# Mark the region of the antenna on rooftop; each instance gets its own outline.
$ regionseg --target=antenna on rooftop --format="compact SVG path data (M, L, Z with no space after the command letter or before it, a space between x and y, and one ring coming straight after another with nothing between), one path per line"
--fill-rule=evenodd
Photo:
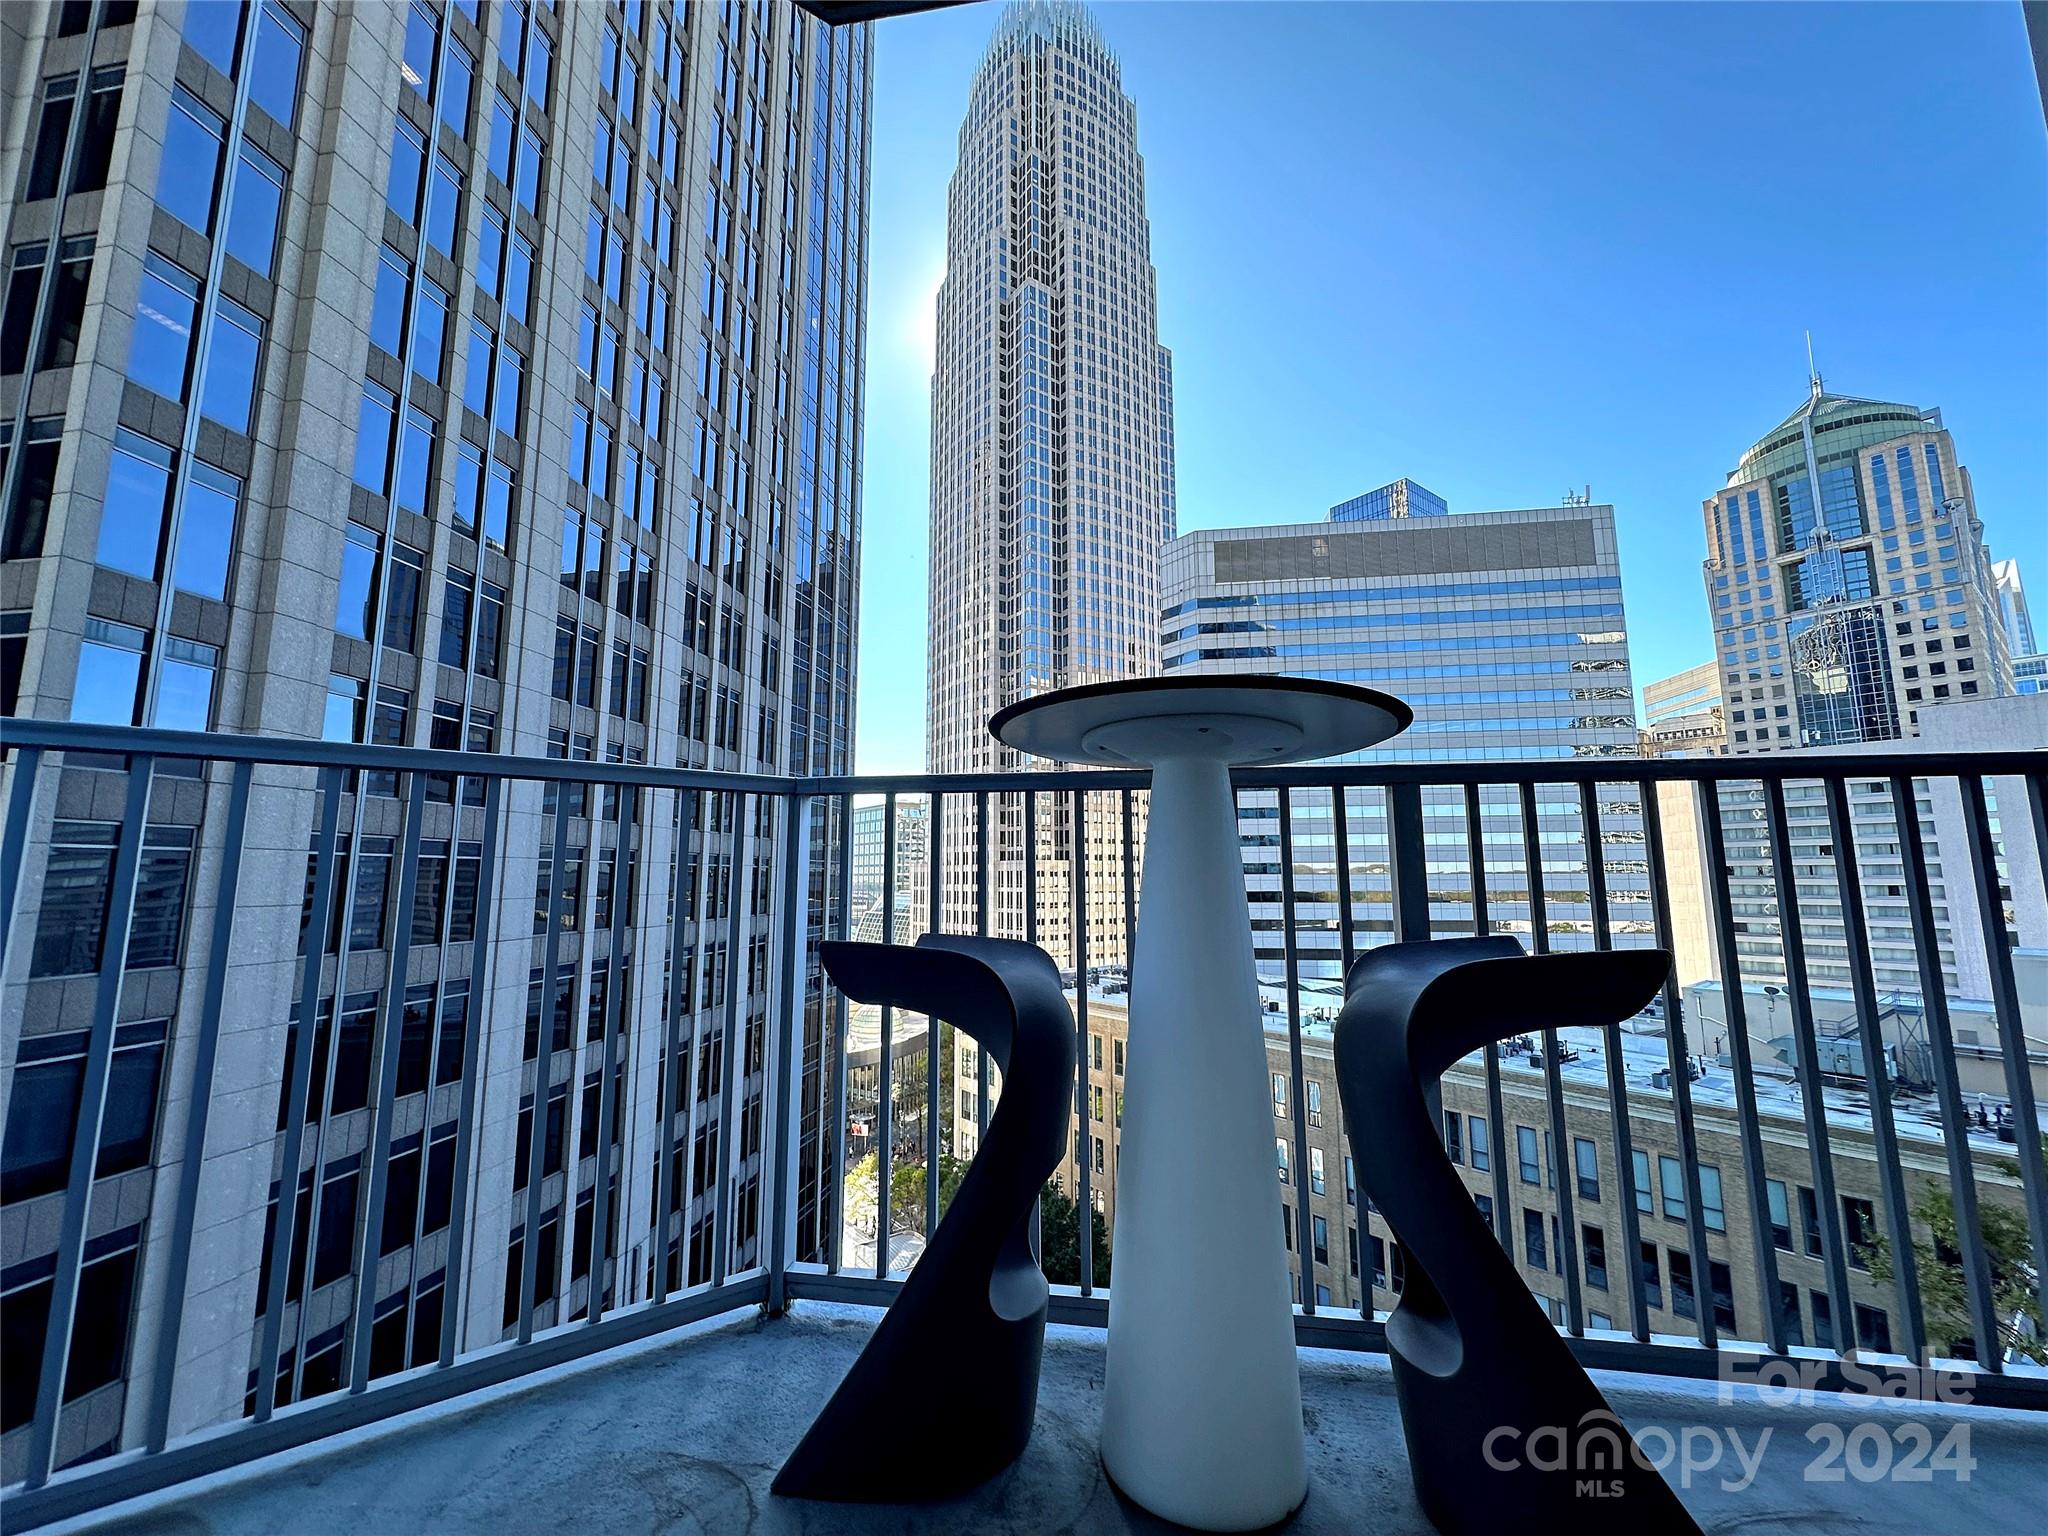
M1815 363L1811 332L1809 328L1805 333L1806 347L1809 366L1809 388L1813 397L1817 398L1823 393L1823 382Z

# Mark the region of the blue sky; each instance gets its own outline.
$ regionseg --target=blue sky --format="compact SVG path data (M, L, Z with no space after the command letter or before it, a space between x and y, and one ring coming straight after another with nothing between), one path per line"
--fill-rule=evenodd
M1180 527L1313 520L1342 498L1406 474L1448 497L1454 511L1554 505L1568 486L1616 506L1636 684L1710 658L1700 505L1748 445L1804 398L1806 328L1830 390L1942 407L1997 556L2019 556L2039 623L2048 618L2048 144L2018 5L1238 5L1124 0L1096 11L1138 108L1164 342L1175 350ZM867 772L922 766L932 302L944 269L945 196L971 77L998 12L982 3L877 26L857 766Z

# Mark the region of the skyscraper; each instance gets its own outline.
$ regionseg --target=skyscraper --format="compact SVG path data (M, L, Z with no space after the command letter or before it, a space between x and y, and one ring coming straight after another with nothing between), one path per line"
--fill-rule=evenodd
M1174 528L1170 355L1159 341L1135 106L1122 89L1119 66L1086 8L1066 0L1020 0L1004 9L973 82L949 196L947 274L938 296L932 428L928 766L938 772L1023 769L1027 762L989 737L987 719L1004 704L1063 686L1152 673L1157 665L1158 552ZM993 932L1023 932L1025 828L1021 800L1011 795L991 806L990 922ZM951 806L941 828L948 927L974 919L973 809ZM1089 889L1091 960L1122 958L1120 880L1101 877ZM1100 875L1121 875L1121 824L1104 796L1080 831ZM1065 880L1043 882L1039 905L1051 934L1067 928ZM1071 818L1048 805L1037 826L1045 847L1066 846Z
M1937 410L1828 394L1815 376L1807 401L1749 449L1704 506L1708 551L1705 574L1733 754L1895 739L1913 734L1922 704L2010 692L2008 652L1970 482Z
M761 772L843 772L850 768L871 67L867 26L830 27L791 5L624 3L103 3L0 10L8 93L24 131L0 156L9 198L0 418L0 713ZM430 790L418 865L396 869L397 776L363 775L340 812L345 870L318 1019L295 1020L295 940L316 797L259 776L240 902L258 934L226 1004L236 1090L213 1104L207 1161L248 1203L203 1213L173 1430L240 1412L258 1377L268 1221L295 1208L299 1256L281 1297L279 1401L340 1386L353 1350L345 1296L363 1239L372 1044L403 1028L397 1120L369 1365L378 1374L418 1361L439 1334L459 1051L472 1007L488 1018L461 1348L494 1342L524 1246L538 1249L542 1325L710 1260L703 1187L656 1216L650 1160L596 1145L594 1022L659 1041L667 978L612 951L607 911L626 896L638 955L663 954L675 847L695 872L673 896L703 967L682 977L684 1039L766 1030L766 994L768 838L712 795L700 820L618 819L620 795L509 787L497 907L477 911L481 786ZM103 1337L60 1427L59 1465L132 1439L126 1362L149 1352L165 1245L146 1181L180 1154L158 1125L190 1058L209 911L192 875L219 840L221 771L155 794L107 1116L119 1139L86 1273ZM40 911L8 1085L5 1269L9 1318L37 1316L67 1147L110 868L121 761L72 756L35 827L25 910ZM817 1251L821 1008L808 999L799 1246ZM617 1102L622 1146L648 1146L654 1057L634 1051ZM280 1166L293 1053L317 1052L302 1167ZM753 1261L760 1153L736 1149L731 1261ZM515 1188L514 1133L530 1136L545 1066L546 1209ZM552 881L573 939L548 977L530 931ZM536 854L542 815L570 817L573 867ZM819 821L809 864L816 911L839 835ZM411 940L402 1007L381 995L391 945ZM764 1093L758 1055L732 1065L741 1104ZM611 1196L606 1251L593 1256L590 1214ZM475 929L491 937L489 979L468 970ZM390 1221L408 1186L417 1223Z
M1816 375L1805 402L1751 447L1704 506L1708 556L1703 567L1732 754L1870 750L1917 735L1923 709L2012 692L2008 643L1969 478L1938 410L1827 393ZM1736 945L1746 985L1796 985L1784 959L1763 792L1755 783L1736 782L1718 790ZM1889 796L1876 784L1856 786L1848 806L1863 876L1877 987L1910 998L1921 986L1898 869L1898 830ZM1850 977L1830 860L1835 840L1817 790L1796 784L1785 791L1811 986L1847 987ZM1917 810L1928 845L1939 961L1946 988L1958 985L1949 906L1967 884L1962 848L1940 849L1930 802L1922 792Z

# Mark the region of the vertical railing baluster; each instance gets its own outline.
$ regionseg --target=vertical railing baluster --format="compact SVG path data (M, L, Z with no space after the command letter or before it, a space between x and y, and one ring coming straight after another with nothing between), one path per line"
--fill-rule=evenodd
M839 1274L842 1265L849 1061L849 1002L843 990L830 985L832 1041L829 1052L833 1075L831 1160L820 1193L821 1217L827 1224L827 1266L829 1274ZM837 910L836 935L842 942L852 939L851 919L854 805L851 791L838 797L839 825L837 877L835 883Z
M1755 1267L1759 1279L1764 1339L1775 1354L1787 1348L1781 1313L1779 1278L1769 1210L1766 1166L1764 1162L1740 960L1729 889L1729 871L1718 781L1704 778L1694 781L1696 810L1704 845L1704 886L1708 896L1723 1001L1725 1037L1730 1055ZM1660 808L1645 798L1645 824L1652 891L1664 888ZM1670 1027L1670 992L1666 994L1667 1031Z
M390 1157L391 1132L403 1022L420 840L427 776L416 771L409 773L401 860L397 867L398 899L387 940L382 1017L378 1033L375 1111L369 1127L370 1169L368 1195L358 1242L348 1392L359 1395L368 1384L372 1325L382 1247L382 1219ZM422 1135L421 1166L424 1173L426 1137ZM338 997L346 981L337 976ZM305 1354L303 1336L298 1355Z
M977 858L975 896L975 933L985 937L989 935L990 869L993 854L989 844L989 797L986 790L976 792L975 801ZM990 1075L988 1053L984 1046L976 1044L976 1150L986 1134L989 1115Z
M470 971L470 1006L466 1021L456 1143L451 1183L451 1204L439 1357L441 1366L452 1366L458 1346L462 1306L467 1288L465 1259L478 1086L483 1072L480 1058L486 1038L484 1019L492 1001L490 982L491 936L497 920L494 911L503 778L495 774L486 779L478 886Z
M1793 1026L1796 1067L1821 1230L1823 1265L1830 1294L1837 1353L1854 1348L1855 1336L1840 1213L1829 1141L1795 870L1783 780L1769 779L1764 784L1771 841L1772 874L1786 977L1786 996Z
M1290 790L1278 789L1281 897L1286 1013L1288 1026L1297 1214L1297 1251L1301 1262L1297 1299L1306 1317L1315 1315L1309 1145L1307 1131L1307 1103L1300 1010L1298 948L1295 920L1294 856ZM1263 1008L1258 1022L1264 1044Z
M682 1064L681 1087L688 1097L685 1124L686 1163L689 1173L686 1188L679 1191L678 1290L690 1290L698 1246L697 1225L691 1214L703 1192L697 1188L697 1157L700 1140L709 1140L707 1121L712 1107L700 1091L711 1040L707 1039L706 1006L699 1003L697 989L708 979L712 923L710 908L717 861L711 855L712 829L729 797L729 792L697 790L694 811L698 853L691 877L695 886L691 988L686 994L686 1011L690 1016L686 1057ZM716 1170L706 1158L706 1187L715 1199Z
M1488 1042L1483 1052L1489 1135L1489 1171L1492 1177L1496 1235L1510 1259L1514 1256L1511 1201L1506 1160L1506 1128L1498 1043ZM1465 784L1465 812L1473 906L1474 936L1488 936L1492 933L1483 836L1483 811L1480 787L1476 781Z
M631 852L638 819L639 789L619 785L620 813L616 823L611 893L611 922L606 966L605 1019L599 1100L597 1145L589 1276L590 1294L585 1320L593 1325L604 1316L604 1277L610 1241L609 1212L613 1177L612 1131L619 1111L615 1102L620 1042L626 1010L621 977L630 893ZM615 1291L624 1291L615 1278Z
M1692 1250L1696 1335L1707 1348L1717 1347L1718 1331L1712 1309L1711 1260L1708 1252L1699 1173L1698 1137L1691 1092L1690 1058L1674 964L1666 974L1663 993L1666 1017L1666 1056L1678 1134L1681 1175L1686 1193L1688 1240ZM1673 947L1673 929L1661 853L1661 809L1652 793L1642 799L1646 851L1650 852L1650 889L1654 934L1660 946Z
M940 1095L942 1040L950 1028L935 1016L926 1015L927 1044L924 1203L925 1209L924 1241L929 1244L938 1224L941 1145L940 1130L943 1107ZM929 859L929 933L938 934L944 932L944 794L934 789L928 797ZM951 1080L943 1086L949 1101L955 1090Z
M768 1122L774 1129L772 1152L764 1147L765 1162L772 1179L768 1241L768 1314L779 1315L788 1307L788 1270L794 1239L795 1185L801 1133L803 1076L802 1043L796 1024L803 1005L808 920L803 909L808 891L811 796L791 794L783 796L783 842L780 886L781 974L777 991L776 1049L768 1065Z
M1625 1072L1625 1037L1621 1023L1610 1029L1605 1054L1610 1106L1611 1135L1618 1187L1623 1197L1617 1204L1622 1226L1623 1275L1630 1302L1630 1325L1636 1339L1647 1341L1648 1331L1639 1263L1640 1228L1630 1185L1633 1168L1633 1144ZM1613 948L1602 835L1596 785L1589 781L1580 784L1581 813L1589 851L1588 875L1595 950ZM1638 787L1644 804L1655 794L1656 785L1646 782ZM1651 854L1653 879L1660 866ZM1571 1175L1576 1178L1576 1154L1574 1149ZM1615 1267L1610 1263L1607 1270L1611 1283Z
M1998 849L1991 830L1982 777L1971 772L1960 776L1981 937L1985 952L2015 1135L2014 1153L2018 1163L2030 1234L2037 1304L2048 1317L2048 1174L2044 1174L2042 1142L2025 1030L2004 918L1997 865ZM2008 869L2015 862L2008 846ZM2048 844L2040 852L2048 861Z
M291 1081L284 1085L287 1118L270 1255L270 1281L266 1297L254 1417L260 1422L270 1418L275 1409L283 1311L288 1291L299 1179L311 1079L312 1056L317 1042L318 999L327 932L335 894L338 827L343 769L329 768L321 771L321 808L313 858L314 900L305 931ZM323 1077L323 1094L331 1089L331 1077Z
M560 911L566 857L571 784L565 779L553 780L555 791L553 836L544 925L541 1012L537 1027L520 1284L517 1342L525 1345L532 1337L537 1279L544 1159L554 1054L553 1032L557 993L557 968L561 932ZM558 1219L558 1233L571 1228L567 1199ZM567 1106L565 1101L564 1136L567 1140ZM570 1021L573 1042L576 1021L572 1013ZM564 1166L569 1164L565 1145Z
M1331 786L1336 875L1339 912L1339 932L1342 970L1347 979L1356 955L1355 922L1348 831L1348 802L1346 789L1341 786Z
M43 750L33 746L9 746L14 762L3 832L0 832L0 977L5 975L6 961L11 957L16 900L23 866Z
M736 1192L733 1187L741 1157L740 1111L736 1106L737 1085L743 1075L744 1063L740 1049L740 1005L747 971L743 928L751 912L751 828L756 800L749 792L733 792L728 796L732 809L732 855L727 882L725 987L720 1049L720 1108L717 1126L716 1182L713 1215L712 1287L722 1287L729 1275L734 1249L733 1216Z
M673 1163L675 1152L674 1122L678 1081L678 1033L684 993L683 942L684 882L688 874L688 842L690 822L681 814L684 798L690 791L676 790L673 821L668 948L668 986L662 1024L663 1035L657 1054L658 1081L655 1096L657 1131L659 1138L654 1195L653 1271L649 1299L657 1305L667 1299L671 1209L675 1197Z
M26 1471L26 1487L41 1488L52 1472L65 1375L74 1328L94 1175L105 1115L107 1090L155 765L152 755L131 756L120 836L110 880L94 998L94 1008L75 1121L41 1356Z
M1895 1288L1910 1359L1925 1359L1925 1330L1911 1220L1891 1102L1891 1085L1879 1020L1879 1010L1856 851L1856 840L1845 776L1837 772L1822 780L1851 981L1887 1229L1890 1236Z
M247 818L253 764L245 760L233 766L208 948L206 978L193 1055L176 1209L169 1232L170 1250L166 1268L145 1444L152 1454L163 1450L167 1440L206 1135L210 1109Z
M878 1069L877 1130L878 1164L876 1278L885 1278L889 1272L888 1254L892 1226L893 1092L893 1008L886 1003L881 1006ZM879 943L896 943L895 922L897 868L897 796L893 790L885 795L882 904Z
M1024 930L1026 941L1036 945L1039 941L1037 837L1037 792L1027 791L1023 795ZM1043 1258L1040 1198L1034 1195L1030 1224L1030 1239L1032 1251L1042 1266Z
M1076 973L1076 1160L1079 1167L1077 1217L1078 1271L1082 1296L1092 1295L1094 1287L1092 1248L1092 1146L1087 1095L1088 1010L1089 988L1087 957L1087 878L1085 844L1086 790L1076 789L1071 792L1070 883L1072 908L1071 931Z
M1993 1374L2003 1372L2002 1351L1995 1345L2000 1333L1980 1219L1974 1164L1969 1147L1969 1122L1962 1106L1953 1036L1932 905L1930 883L1913 779L1894 775L1889 784L1930 1050L1929 1057L1934 1077L1967 1300L1980 1368Z
M1542 1032L1550 1147L1544 1170L1551 1180L1557 1227L1555 1248L1559 1272L1565 1283L1567 1326L1572 1335L1582 1335L1584 1326L1583 1304L1578 1275L1575 1204L1571 1192L1572 1149L1565 1119L1558 1035L1553 1028ZM1533 781L1524 779L1517 784L1526 857L1526 882L1532 946L1537 955L1549 953L1546 897L1539 821Z
M1430 904L1420 785L1406 782L1388 786L1389 847L1395 936L1398 943L1425 940L1431 936Z

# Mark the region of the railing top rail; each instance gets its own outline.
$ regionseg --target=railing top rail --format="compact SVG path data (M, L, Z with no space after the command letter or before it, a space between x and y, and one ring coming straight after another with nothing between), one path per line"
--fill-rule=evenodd
M786 776L211 732L199 732L0 717L0 745L59 750L318 768L376 769L559 782L813 795L1137 789L1149 786L1150 771L1079 768L980 773ZM2048 773L2048 748L2004 751L1763 754L1751 757L1397 761L1238 768L1232 780L1240 789L1477 785L1488 786L1652 782L1760 782L1975 775L2019 775Z
M797 782L785 777L589 760L566 759L414 747L396 747L276 736L184 731L0 717L0 745L121 755L147 753L161 760L198 759L288 767L374 769L449 775L630 786L788 793Z

